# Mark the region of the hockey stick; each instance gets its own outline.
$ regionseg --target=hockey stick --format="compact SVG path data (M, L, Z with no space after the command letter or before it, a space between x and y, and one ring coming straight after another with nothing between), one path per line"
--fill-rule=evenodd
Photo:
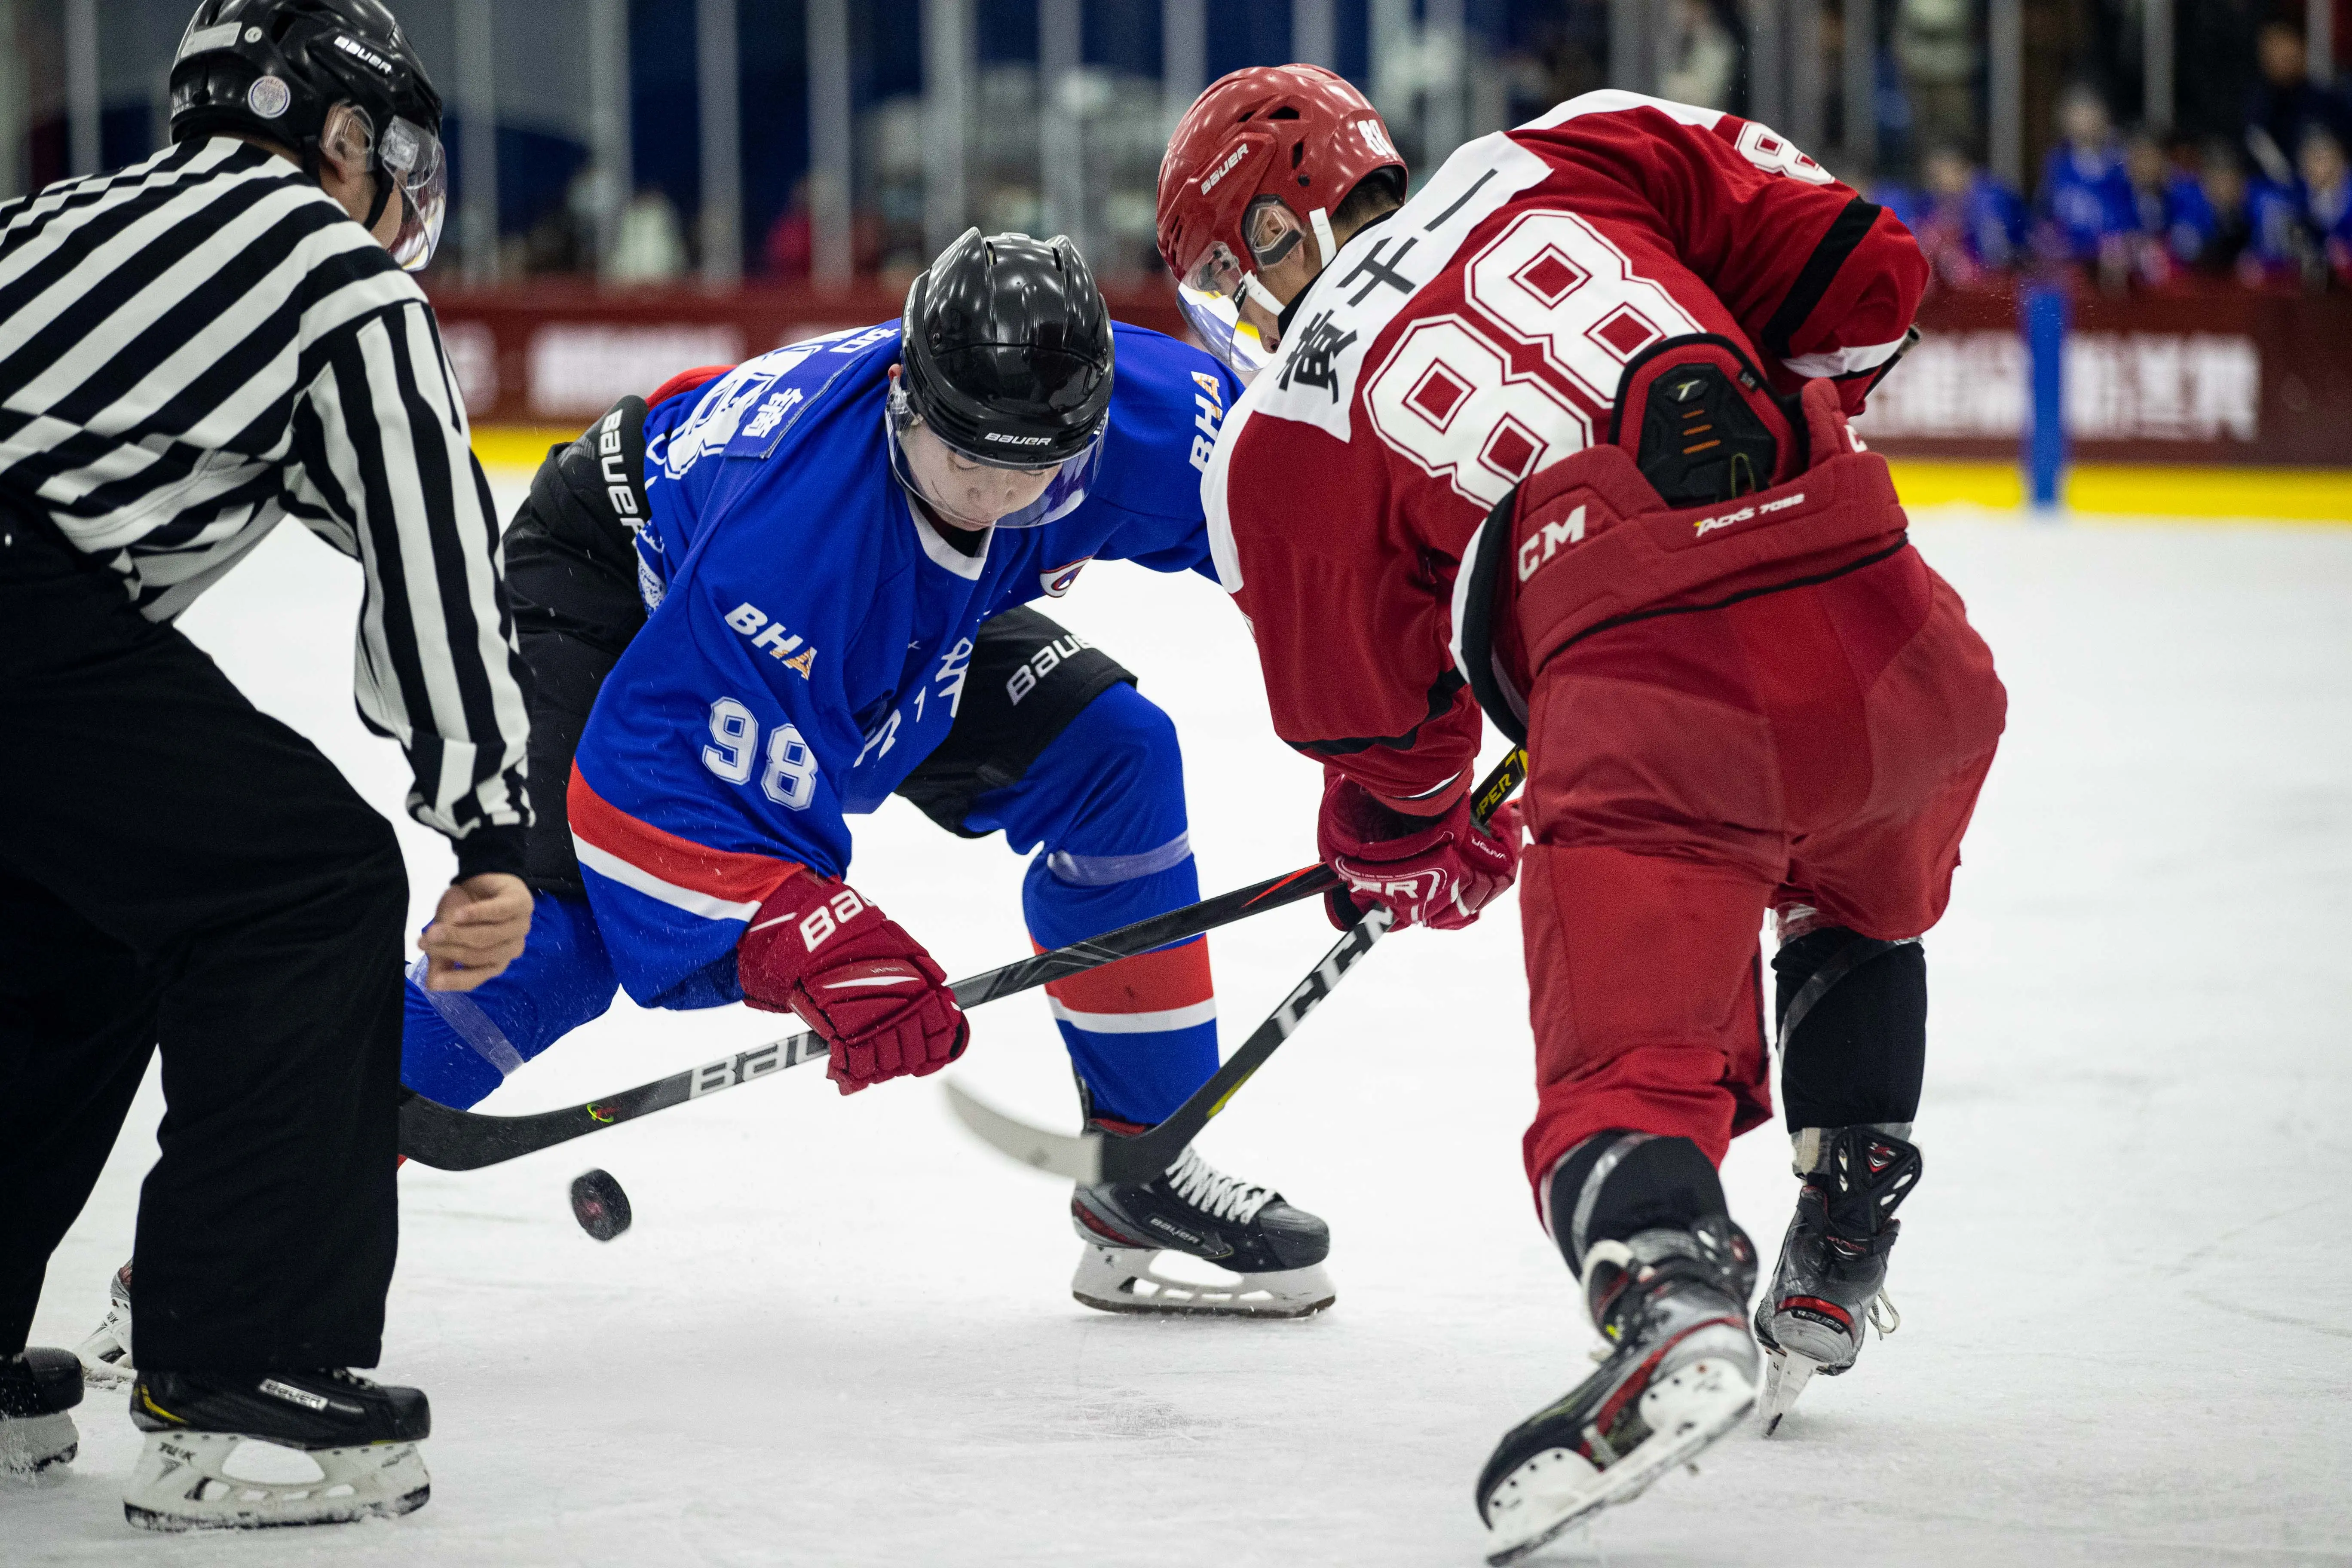
M1074 1136L1034 1127L997 1110L952 1082L944 1085L951 1110L971 1131L1008 1157L1087 1185L1105 1181L1147 1181L1166 1170L1240 1089L1333 990L1347 973L1391 929L1392 915L1377 906L1356 923L1215 1073L1164 1121L1137 1135L1111 1137L1092 1130ZM1473 800L1473 810L1482 825L1526 779L1525 750L1514 749L1479 787Z
M446 1170L469 1170L495 1164L768 1076L829 1053L824 1038L804 1031L593 1101L538 1113L511 1116L469 1112L441 1104L404 1087L400 1105L399 1152L420 1163ZM1209 899L1066 947L1037 954L956 983L952 989L961 1007L971 1007L1217 929L1240 919L1316 896L1337 882L1328 868L1318 864Z

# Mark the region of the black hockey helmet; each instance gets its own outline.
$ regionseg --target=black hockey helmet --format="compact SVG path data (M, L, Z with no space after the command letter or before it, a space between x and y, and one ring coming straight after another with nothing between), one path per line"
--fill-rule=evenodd
M1041 240L1013 233L983 237L974 226L948 247L909 289L903 318L900 384L908 405L944 443L967 457L996 467L1033 469L1063 465L1092 449L1106 426L1113 380L1113 339L1109 314L1087 268L1067 237Z
M338 104L352 104L364 120L372 163L381 176L370 227L395 190L404 198L404 225L391 249L402 266L415 271L429 261L446 209L447 171L440 137L443 101L391 10L379 0L202 0L183 37L170 74L170 126L175 142L222 133L258 135L293 150L314 178L330 112Z

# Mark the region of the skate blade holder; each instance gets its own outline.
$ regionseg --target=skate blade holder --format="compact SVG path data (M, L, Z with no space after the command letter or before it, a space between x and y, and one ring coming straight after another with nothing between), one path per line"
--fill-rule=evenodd
M15 1417L0 1428L0 1476L12 1479L28 1479L71 1461L79 1450L79 1433L69 1411L57 1411L36 1415Z
M309 1451L236 1434L172 1432L152 1434L123 1499L126 1519L143 1528L163 1531L339 1522L415 1511L429 1497L429 1482L415 1442L391 1442Z
M1651 1436L1603 1469L1570 1448L1555 1447L1532 1456L1497 1489L1497 1500L1515 1490L1517 1495L1499 1504L1493 1528L1502 1537L1516 1512L1528 1515L1519 1531L1486 1559L1495 1568L1517 1562L1606 1508L1631 1502L1678 1466L1697 1476L1696 1454L1738 1426L1756 1405L1756 1388L1731 1358L1711 1354L1699 1357L1657 1380L1640 1397L1641 1414Z
M1293 1319L1311 1316L1332 1304L1336 1294L1321 1266L1263 1274L1236 1273L1202 1259L1171 1250L1108 1247L1089 1243L1072 1280L1073 1297L1084 1304L1113 1312Z

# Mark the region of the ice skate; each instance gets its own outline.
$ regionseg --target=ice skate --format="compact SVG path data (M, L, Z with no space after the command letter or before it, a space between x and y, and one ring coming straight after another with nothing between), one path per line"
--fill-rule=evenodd
M1686 1230L1661 1228L1593 1244L1585 1259L1584 1278L1594 1322L1613 1347L1592 1376L1505 1436L1479 1479L1476 1495L1481 1514L1493 1534L1492 1565L1514 1563L1607 1506L1627 1502L1738 1425L1755 1403L1759 1367L1743 1314L1755 1280L1755 1256L1748 1237L1727 1217L1715 1215Z
M133 1263L127 1260L110 1279L109 1310L100 1325L76 1348L86 1382L95 1386L113 1386L127 1383L136 1377L136 1368L131 1362L131 1314L130 1289Z
M383 1386L343 1370L239 1375L163 1373L139 1377L131 1390L131 1415L148 1439L124 1498L124 1515L132 1525L159 1531L318 1524L405 1514L425 1504L430 1483L416 1447L430 1432L430 1408L421 1390Z
M60 1349L36 1347L0 1360L0 1476L26 1477L73 1459L78 1450L79 1433L68 1412L82 1397L81 1375L74 1356Z
M1319 1218L1286 1203L1277 1192L1218 1173L1189 1147L1166 1172L1148 1183L1108 1182L1075 1189L1071 1209L1075 1229L1087 1246L1072 1281L1074 1298L1089 1307L1118 1312L1296 1318L1309 1316L1332 1305L1336 1293L1322 1266L1329 1248L1328 1229ZM1206 1261L1234 1278L1209 1282L1181 1278L1154 1267L1170 1250ZM1096 1117L1090 1125L1122 1133L1137 1129Z
M1893 1214L1916 1184L1923 1167L1916 1146L1878 1126L1864 1125L1834 1129L1810 1129L1799 1134L1799 1173L1804 1182L1771 1284L1758 1303L1754 1329L1769 1362L1767 1386L1759 1412L1767 1436L1772 1433L1814 1374L1837 1375L1853 1365L1869 1323L1885 1335L1900 1322L1884 1287L1889 1253L1901 1229Z

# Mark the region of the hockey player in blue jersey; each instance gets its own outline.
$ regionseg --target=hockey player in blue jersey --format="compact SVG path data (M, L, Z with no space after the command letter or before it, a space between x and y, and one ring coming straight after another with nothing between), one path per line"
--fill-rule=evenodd
M942 1066L963 1047L969 1027L921 944L849 888L850 815L871 812L894 791L966 837L999 831L1030 861L1022 900L1031 935L1059 946L1197 900L1175 730L1123 668L1024 603L1066 593L1090 559L1213 574L1197 480L1238 384L1210 356L1150 331L1114 326L1071 247L971 232L916 281L902 321L807 342L622 403L543 464L504 539L508 584L529 678L531 925L524 959L468 994L407 988L402 1076L420 1094L466 1108L626 990L641 1005L689 1009L734 1002L798 1014L832 1042L829 1072L845 1089ZM1189 1152L1154 1182L1080 1188L1071 1208L1084 1247L1073 1293L1103 1310L1299 1316L1330 1304L1326 1226L1266 1188L1220 1174ZM1089 1121L1113 1134L1162 1120L1216 1068L1215 1011L1204 938L1048 985ZM93 1379L129 1374L131 1265L123 1266L106 1321L79 1349ZM1214 1289L1155 1270L1157 1251L1174 1246L1242 1276Z
M647 405L629 398L543 465L507 541L509 582L532 682L535 914L526 960L469 994L410 988L403 1078L429 1099L467 1107L624 990L645 1006L791 1009L831 1042L830 1074L845 1090L940 1068L962 1050L970 1027L922 944L848 886L852 816L901 793L949 831L1034 850L1022 900L1030 935L1054 947L1197 900L1175 729L1113 660L1025 605L1061 595L1096 558L1213 575L1198 475L1238 384L1209 355L1139 328L1115 327L1073 247L972 230L914 282L903 321L779 349ZM1304 1315L1329 1303L1325 1226L1267 1189L1217 1173L1190 1152L1155 1182L1080 1188L1072 1213L1086 1247L1073 1290L1107 1310ZM1218 1062L1206 942L1198 939L1048 986L1090 1120L1115 1132L1163 1120ZM1172 1246L1223 1265L1243 1280L1213 1291L1153 1272L1155 1251Z

